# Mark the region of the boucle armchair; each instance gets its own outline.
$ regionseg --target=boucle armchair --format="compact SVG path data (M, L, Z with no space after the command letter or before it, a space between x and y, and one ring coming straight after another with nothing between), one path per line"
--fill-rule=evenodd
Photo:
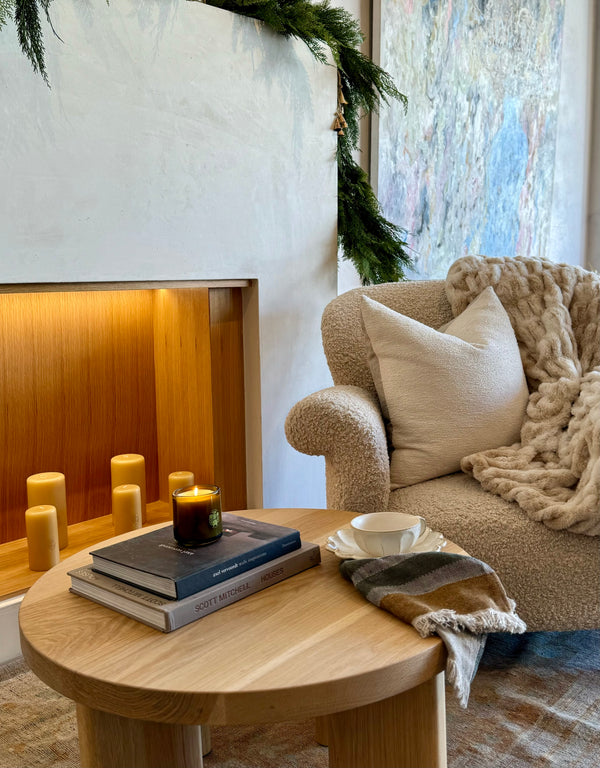
M294 406L286 419L286 435L292 447L305 454L325 456L328 507L364 513L393 510L422 515L432 529L439 531L496 570L510 596L516 600L517 610L531 631L600 628L600 538L552 529L540 522L531 521L518 505L486 491L472 476L458 472L390 491L390 454L383 415L368 360L369 346L361 316L362 295L438 330L453 318L443 281L418 281L357 288L341 295L328 304L322 318L322 340L334 386L308 396Z

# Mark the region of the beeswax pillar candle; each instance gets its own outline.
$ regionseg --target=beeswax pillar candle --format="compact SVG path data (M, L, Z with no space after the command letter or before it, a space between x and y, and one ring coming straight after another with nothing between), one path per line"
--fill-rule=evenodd
M146 487L145 464L144 456L137 454L122 454L113 457L111 460L111 487L113 490L116 486L126 484L134 484L139 486L141 497L142 521L146 522Z
M34 571L46 571L58 563L60 559L59 550L59 542L57 518L57 509L51 505L36 505L27 509L25 515L26 533L28 544L29 568Z
M141 494L140 487L135 484L121 484L112 489L112 514L115 533L119 534L138 529L142 527L142 515Z
M194 485L195 480L194 475L191 471L177 471L169 474L168 478L169 502L172 503L172 498L173 492L179 488Z
M56 508L58 531L58 541L60 550L68 546L68 531L66 498L65 475L59 472L44 472L28 476L27 481L27 499L28 507L33 507L39 505L50 505Z

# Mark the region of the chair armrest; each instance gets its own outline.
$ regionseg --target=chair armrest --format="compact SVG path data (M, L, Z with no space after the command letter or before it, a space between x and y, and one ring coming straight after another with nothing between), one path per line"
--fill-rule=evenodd
M337 385L312 394L300 401L290 410L285 423L286 436L290 444L301 453L325 456L327 487L327 507L334 509L343 509L362 513L385 510L388 504L390 489L390 467L385 428L379 404L376 396L359 387L347 385Z

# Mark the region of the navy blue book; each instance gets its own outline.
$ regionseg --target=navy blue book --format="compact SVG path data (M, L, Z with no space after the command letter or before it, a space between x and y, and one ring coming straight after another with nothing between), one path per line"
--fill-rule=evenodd
M229 513L223 513L223 536L216 542L205 547L189 548L180 546L173 537L173 525L168 526L110 545L91 551L93 570L142 588L170 598L181 599L220 583L299 548L301 544L299 531L291 528L245 518Z

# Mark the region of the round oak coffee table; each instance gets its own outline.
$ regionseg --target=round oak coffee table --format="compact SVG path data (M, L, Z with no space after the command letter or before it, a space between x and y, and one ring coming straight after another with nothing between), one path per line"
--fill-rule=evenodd
M414 629L366 601L338 572L338 559L329 551L322 552L322 564L296 575L167 635L69 592L68 570L91 561L87 550L65 560L41 577L24 597L19 617L23 655L35 674L48 685L76 702L82 764L88 768L189 768L202 766L199 725L255 724L317 718L321 732L327 731L329 765L336 768L435 767L446 765L444 687L445 648L438 638L421 639ZM349 523L352 512L312 509L240 510L241 515L298 528L303 540L324 544L328 536Z

